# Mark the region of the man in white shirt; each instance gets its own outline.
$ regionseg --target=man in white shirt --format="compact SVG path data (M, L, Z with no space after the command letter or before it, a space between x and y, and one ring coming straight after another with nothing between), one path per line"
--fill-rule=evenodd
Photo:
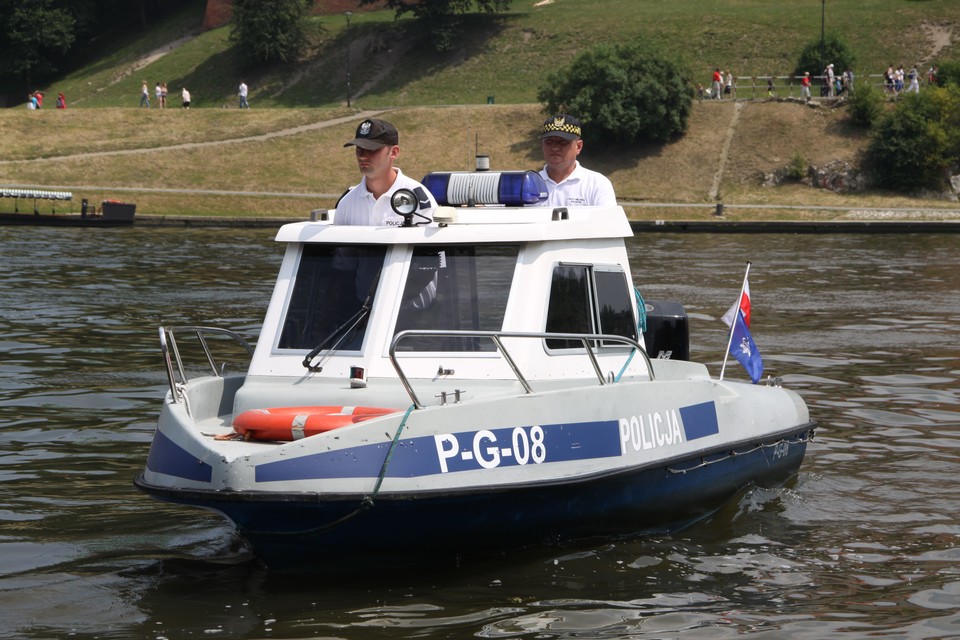
M548 191L547 206L616 206L617 202L613 186L609 179L597 172L586 169L576 160L583 147L582 130L579 119L569 115L556 115L546 120L541 127L540 137L545 165L540 174L545 180Z
M366 119L358 126L354 139L346 143L344 147L354 146L359 169L363 176L360 183L343 195L336 206L334 224L388 226L402 226L404 219L393 211L390 202L393 193L403 187L414 192L420 202L417 214L431 220L437 203L433 195L420 183L406 176L393 164L399 153L399 135L397 129L389 122L377 119ZM415 217L415 222L424 221Z
M248 87L242 79L239 86L239 108L249 108L248 99Z

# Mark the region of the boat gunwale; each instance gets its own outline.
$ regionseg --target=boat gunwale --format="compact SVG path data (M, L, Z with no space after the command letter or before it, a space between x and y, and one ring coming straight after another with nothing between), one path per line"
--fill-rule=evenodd
M731 443L725 443L697 451L619 468L554 479L495 485L477 485L452 489L422 489L393 492L385 490L378 493L376 500L407 501L445 497L514 492L520 490L565 487L569 487L641 473L660 468L669 471L668 467L679 462L701 459L740 448L770 446L786 438L806 435L806 439L801 441L805 446L814 436L817 422L811 421L769 434L761 438L747 438ZM275 502L332 503L358 499L368 495L370 491L345 493L295 492L285 492L229 489L225 490L196 488L182 489L161 486L147 482L144 477L145 472L141 472L134 480L134 485L141 491L177 502L185 502L174 497L195 498L217 503L244 502ZM676 473L683 474L687 472L681 470Z

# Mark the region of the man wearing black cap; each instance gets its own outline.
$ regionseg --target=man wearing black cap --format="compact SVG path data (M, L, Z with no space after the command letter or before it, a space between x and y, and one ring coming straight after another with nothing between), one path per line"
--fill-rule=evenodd
M366 119L357 127L354 139L346 143L344 147L354 146L359 169L363 176L360 182L342 197L336 207L334 223L350 225L400 226L404 219L395 213L390 206L390 198L397 189L404 188L415 191L419 188L429 201L429 207L420 206L419 214L432 219L432 211L438 206L431 193L418 182L406 176L393 164L399 153L399 135L397 129L389 122L378 119Z
M539 136L541 141L543 156L546 164L540 172L546 183L549 195L547 205L552 206L574 206L581 205L616 206L617 202L614 189L609 179L597 172L586 169L576 160L583 147L582 132L580 121L575 117L568 115L557 115L549 118L542 125Z

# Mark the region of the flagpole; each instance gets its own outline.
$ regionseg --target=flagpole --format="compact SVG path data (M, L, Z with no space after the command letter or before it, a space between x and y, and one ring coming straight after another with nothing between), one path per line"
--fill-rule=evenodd
M723 380L725 369L730 352L730 348L732 344L733 335L736 322L736 316L729 329L728 340L719 379ZM739 314L743 296L748 280L749 271L751 266L751 261L746 261L746 269L741 288L736 304L736 313Z

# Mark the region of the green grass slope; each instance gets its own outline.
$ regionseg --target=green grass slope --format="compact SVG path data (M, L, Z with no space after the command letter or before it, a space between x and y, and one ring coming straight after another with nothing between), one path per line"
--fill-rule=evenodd
M489 155L494 169L537 169L542 163L535 133L544 116L535 100L536 89L549 71L567 64L582 49L600 41L651 39L689 64L706 81L715 65L743 74L788 73L803 42L819 36L821 8L826 7L827 29L841 31L859 56L861 77L892 63L958 57L960 9L955 0L837 0L782 3L765 0L591 0L515 1L511 13L495 16L470 16L456 51L438 56L411 20L395 21L391 12L354 13L349 32L342 14L311 19L311 48L299 63L239 71L228 28L200 32L204 3L199 0L144 34L131 33L94 63L44 88L51 107L57 90L68 95L69 110L0 109L0 185L60 186L74 190L75 200L120 197L138 202L139 212L172 215L301 216L311 209L331 206L339 193L358 180L353 154L341 146L366 114L383 113L401 128L401 167L416 178L431 170L470 170L476 150ZM727 210L729 217L833 219L843 207L927 207L956 212L956 205L938 200L923 201L881 192L843 195L794 183L762 187L762 175L784 168L798 155L814 166L837 160L855 163L868 137L847 123L842 109L815 109L791 102L764 101L695 103L688 134L670 144L601 150L587 141L582 163L609 175L622 202L643 205L662 202L689 204L690 209L630 207L632 217L706 217L716 200L772 208ZM186 85L193 95L193 109L138 109L140 82L167 81L172 108L179 105L179 88ZM236 87L242 75L251 87L251 110L236 110ZM350 42L352 106L346 107L346 45ZM784 205L805 205L806 211L772 209Z
M583 49L600 42L650 41L689 65L696 77L706 82L716 65L743 77L791 73L803 44L820 37L822 16L828 32L841 33L857 55L859 75L879 74L890 64L925 63L934 57L958 59L960 50L960 35L960 7L955 0L843 0L788 2L765 0L515 0L508 14L467 16L455 51L437 55L430 45L430 34L421 31L412 19L395 20L392 11L354 13L349 29L342 14L310 18L311 47L298 63L241 71L228 27L203 32L199 30L205 3L200 0L145 33L131 33L96 63L45 87L48 94L64 91L74 107L137 106L141 81L166 81L178 106L180 88L189 87L195 107L234 106L238 81L243 76L251 88L251 103L258 107L329 107L345 103L348 44L353 102L362 107L485 103L491 95L497 103L535 103L537 89L548 72L566 65Z

